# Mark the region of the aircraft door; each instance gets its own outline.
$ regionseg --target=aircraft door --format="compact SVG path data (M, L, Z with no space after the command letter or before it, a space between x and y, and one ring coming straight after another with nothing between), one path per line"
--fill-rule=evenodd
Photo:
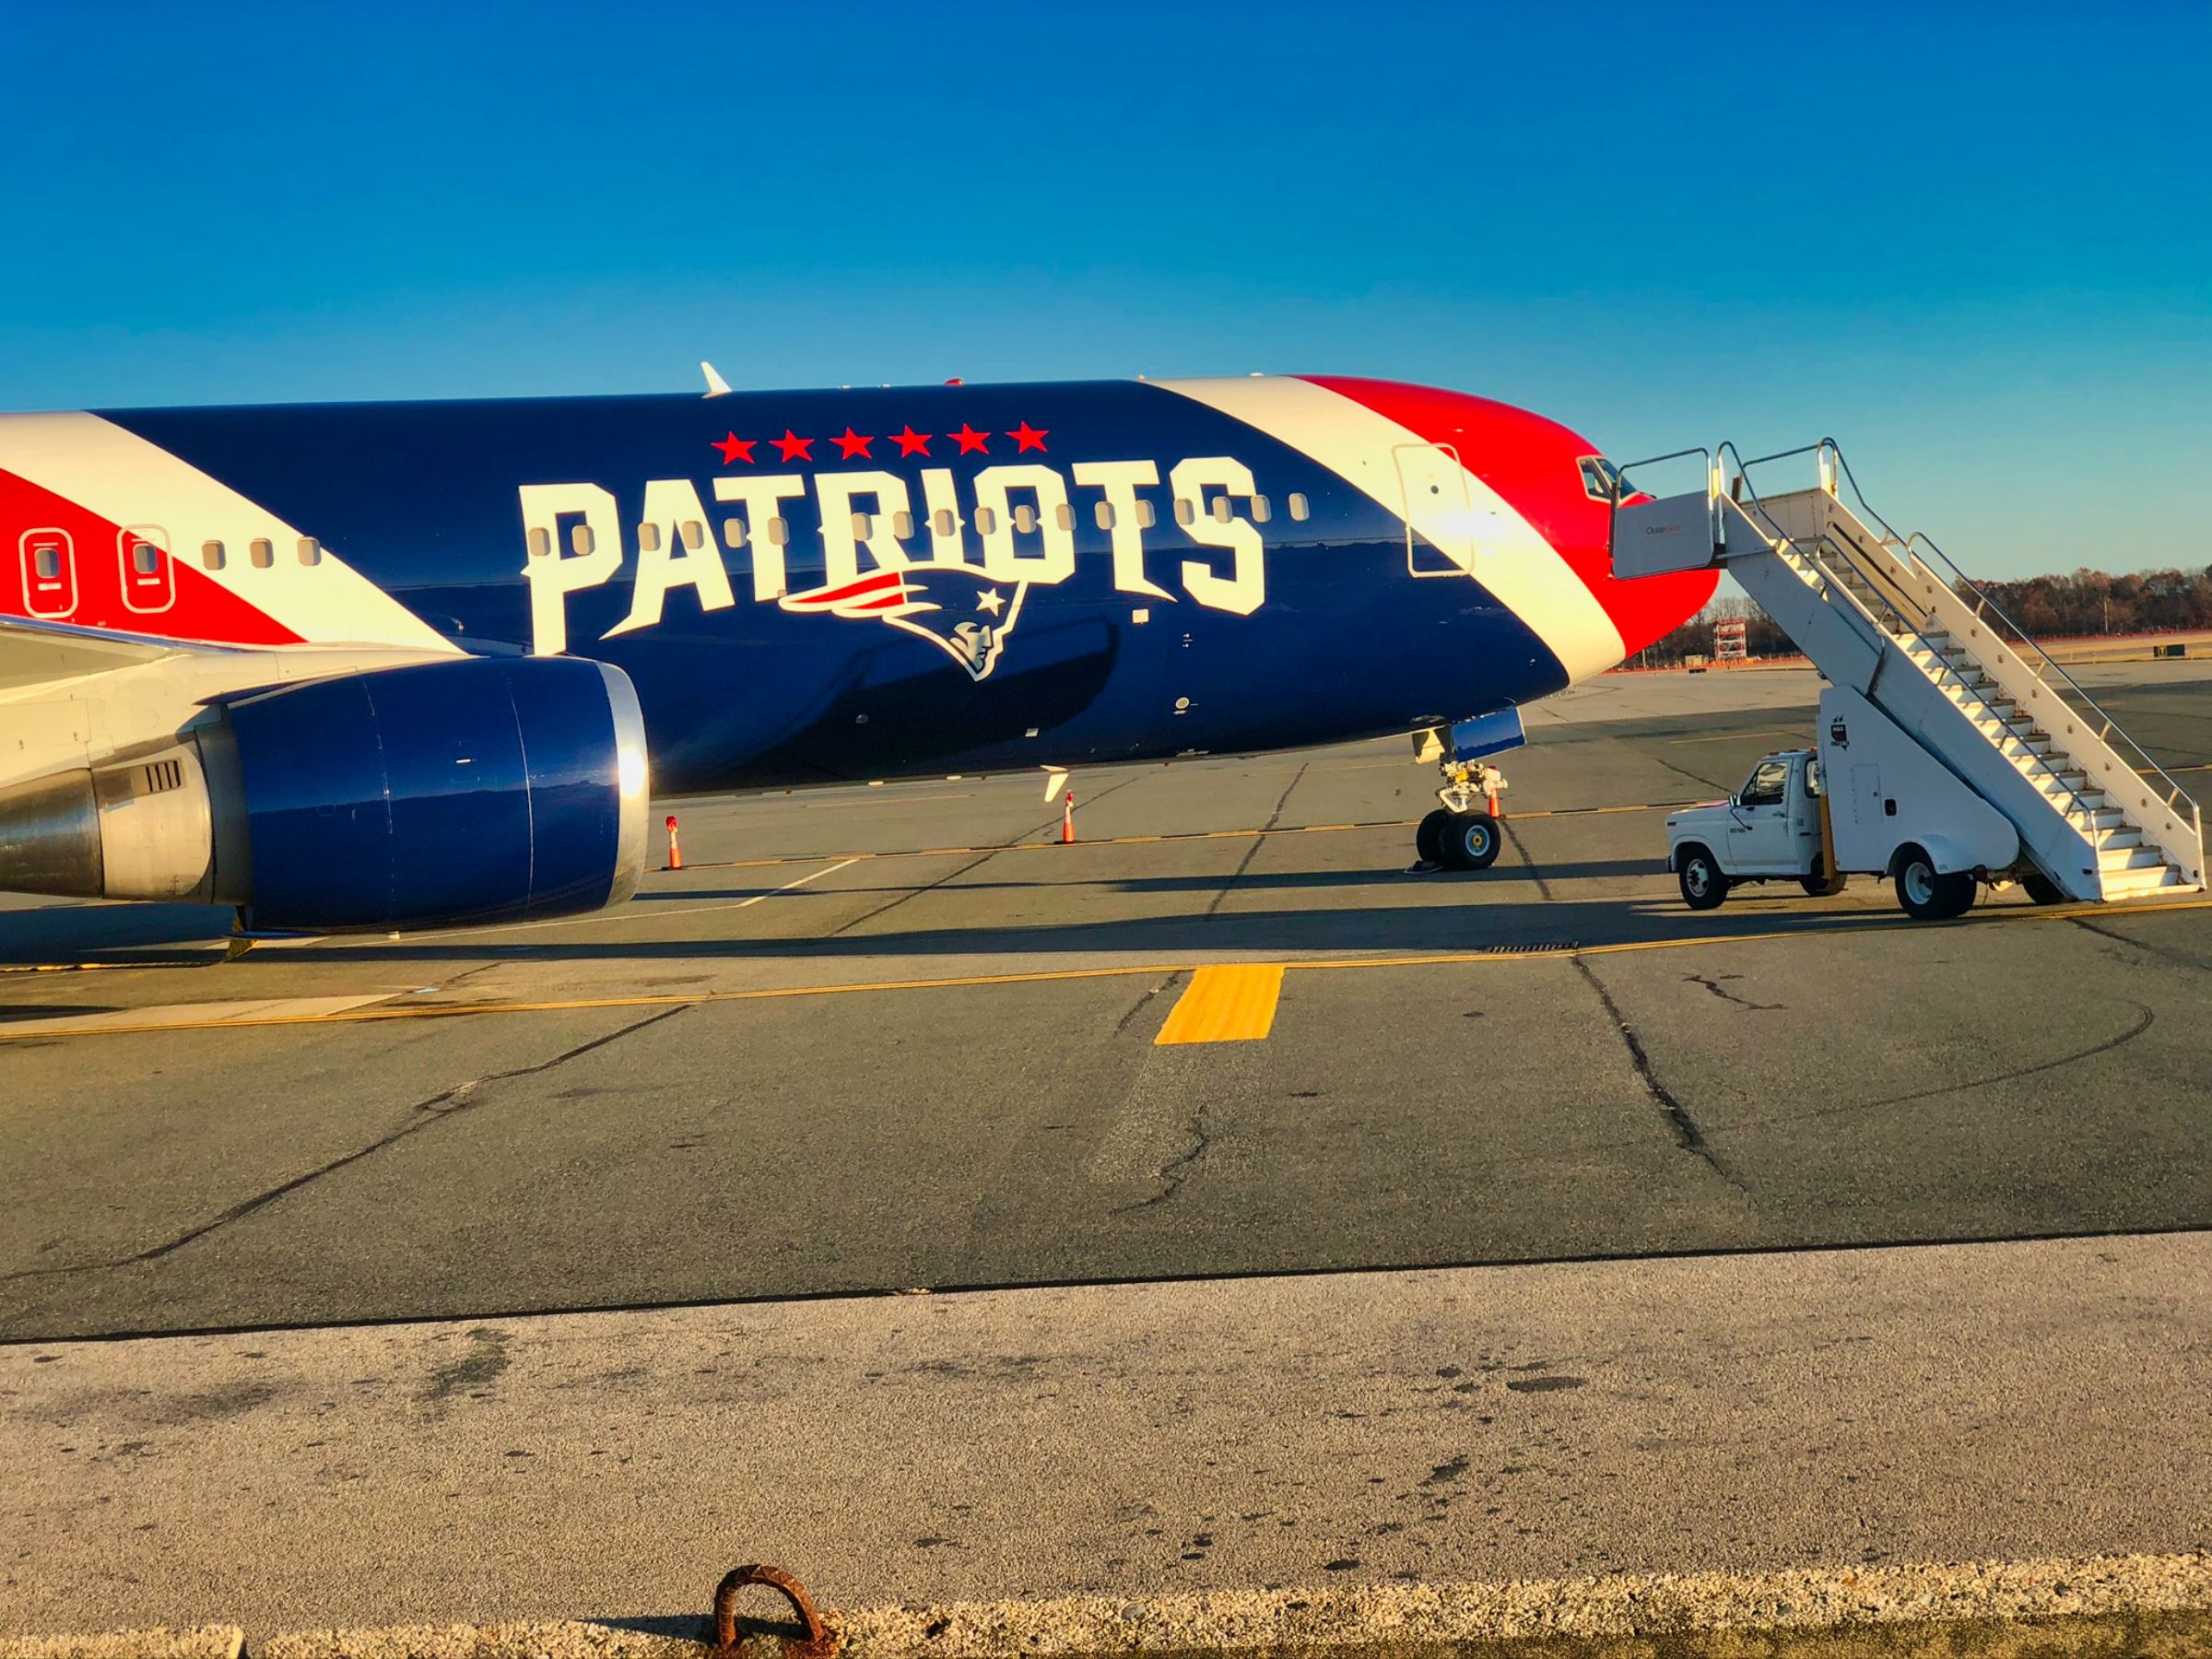
M119 580L125 607L136 614L153 614L170 610L175 602L174 573L167 533L157 525L138 525L123 528L118 534Z
M60 528L41 528L26 531L19 539L20 577L27 614L50 621L66 618L76 611L78 597L75 550L72 536Z
M1409 572L1416 577L1474 574L1480 530L1469 494L1467 475L1456 452L1448 446L1430 444L1400 445L1393 451L1403 491Z

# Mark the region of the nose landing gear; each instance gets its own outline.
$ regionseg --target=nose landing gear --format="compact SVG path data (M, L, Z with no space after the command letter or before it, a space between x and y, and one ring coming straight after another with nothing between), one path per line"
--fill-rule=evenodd
M1417 871L1447 868L1470 872L1488 868L1498 857L1502 839L1496 810L1497 795L1510 785L1499 769L1485 762L1442 759L1438 763L1446 782L1436 793L1442 805L1423 818L1416 830Z

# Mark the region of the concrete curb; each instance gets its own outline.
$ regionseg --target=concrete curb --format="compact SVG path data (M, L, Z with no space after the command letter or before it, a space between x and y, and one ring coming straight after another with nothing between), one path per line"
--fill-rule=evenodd
M1135 1653L1192 1656L1464 1655L1468 1659L2171 1659L2212 1653L2212 1554L2203 1553L1799 1571L1753 1574L1637 1575L1479 1584L1394 1584L1132 1599L1110 1597L868 1608L829 1614L848 1659L1006 1659ZM256 1659L695 1659L703 1644L681 1635L683 1618L617 1623L557 1622L290 1632L251 1644ZM244 1641L235 1628L0 1641L0 1659L239 1658ZM758 1638L747 1646L769 1655L775 1643Z

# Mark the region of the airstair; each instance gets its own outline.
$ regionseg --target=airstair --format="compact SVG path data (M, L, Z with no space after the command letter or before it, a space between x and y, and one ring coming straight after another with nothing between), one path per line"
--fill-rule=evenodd
M1614 569L1620 577L1721 566L1735 578L1831 683L1856 690L1961 782L2014 825L2027 867L2010 872L2041 897L2092 900L2148 898L2201 890L2206 885L2201 811L2196 803L2054 662L1924 535L1901 536L1868 507L1836 443L1829 441L1744 462L1731 444L1653 458L1621 474L1702 456L1707 488L1660 499L1634 500L1629 480L1614 515ZM1814 488L1761 496L1752 484L1752 469L1810 455L1818 477Z

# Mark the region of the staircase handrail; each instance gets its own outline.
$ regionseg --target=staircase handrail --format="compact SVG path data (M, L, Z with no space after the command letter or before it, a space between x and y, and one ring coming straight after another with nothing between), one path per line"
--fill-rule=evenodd
M1936 677L1938 685L1947 676L2010 736L2010 722L1971 683L1902 609L1882 594L1880 580L1859 560L1852 547L1825 532L1816 544L1818 548L1831 551L1865 579L1884 606L1917 643L1928 650L1933 664L1940 665ZM1822 445L1808 445L1745 462L1732 442L1724 441L1715 453L1716 466L1734 455L1736 465L1735 478L1750 498L1748 505L1777 540L1803 552L1806 545L1787 534L1767 508L1747 473L1749 465L1818 450ZM2084 836L2095 846L2095 810L2088 806L2081 790L2065 782L2065 775L2020 740L2029 759L2066 794L2089 822ZM1824 582L1832 588L1840 586L1825 568L1818 552L1808 554ZM1865 603L1844 587L1841 592L1880 626ZM1731 498L1741 510L1747 504L1732 491Z
M2115 736L2145 764L2135 769L2140 777L2146 769L2170 786L2163 799L2168 808L2184 801L2200 841L2202 837L2202 806L2032 636L2005 612L1934 540L1919 531L1903 536L1869 504L1836 440L1825 436L1814 448L1832 456L1838 475L1849 485L1859 510L1911 559L1919 548L1933 554L1953 579L1954 587L1965 589L1976 618L1985 621L1994 617L2009 635L2008 643L2025 644L2037 660L2029 666L2048 684L2053 674L2103 724L2098 738L2110 743Z

